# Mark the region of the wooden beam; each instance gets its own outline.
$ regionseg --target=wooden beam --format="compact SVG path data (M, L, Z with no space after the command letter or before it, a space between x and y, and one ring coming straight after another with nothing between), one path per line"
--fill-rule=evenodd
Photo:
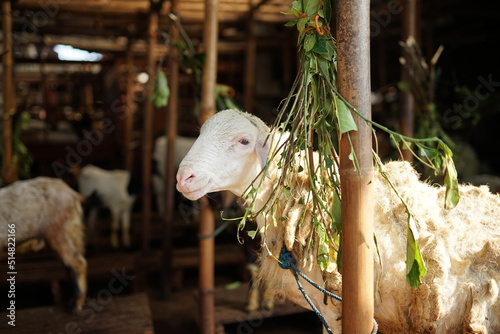
M244 95L244 106L247 112L252 113L254 112L255 86L256 61L257 43L257 39L255 35L255 23L253 19L253 14L248 19L248 32L246 40L245 59Z
M132 146L133 139L134 117L134 112L133 108L134 104L134 78L135 74L134 65L134 58L131 49L132 43L129 39L126 55L126 63L127 69L126 74L127 78L126 91L125 114L124 123L124 168L129 171L132 171L134 164L134 150Z
M408 91L401 91L401 115L400 124L401 134L409 137L413 137L414 131L414 119L415 101L412 92ZM403 14L402 40L406 41L409 36L413 36L417 40L418 36L417 23L417 8L418 0L402 1L403 9L402 16ZM402 65L401 81L408 81L410 74L411 76L409 67L410 61L407 60L404 66ZM410 150L402 148L403 159L412 163L414 157Z
M359 333L370 333L373 327L374 305L374 286L373 259L374 243L372 189L371 183L373 175L372 156L372 132L364 120L354 114L358 130L342 135L340 146L340 173L342 197L342 292L343 297L342 314L342 334ZM337 40L338 44L338 73L339 91L345 99L367 118L371 118L370 85L370 0L347 0L338 2ZM359 170L355 168L349 157L352 149L358 158Z
M215 87L217 80L217 66L218 18L217 14L218 4L218 0L205 0L205 26L204 41L206 57L205 63L203 71L202 86L201 123L205 121L216 112L215 97ZM200 334L215 334L215 311L214 288L214 237L201 238L199 242L200 248L199 286L200 298L199 308L200 328ZM215 216L213 211L209 205L207 197L205 195L200 201L201 206L199 234L204 237L213 233L215 225Z
M142 225L143 229L142 242L142 251L147 254L150 250L151 216L151 179L152 163L151 159L152 155L153 127L153 118L154 108L153 103L149 100L154 88L156 67L156 56L157 38L158 21L159 13L152 9L149 14L148 37L147 68L149 79L147 87L147 97L145 104L143 122L143 132L142 137L143 141L142 162L142 177L143 185L142 208Z
M14 77L13 64L12 28L11 5L10 1L2 1L2 7L3 51L2 58L3 76L3 100L2 127L2 140L3 144L2 165L2 181L6 184L10 184L18 179L17 167L13 163L12 154L13 156L12 125L12 117L16 111L16 103Z
M177 47L171 47L168 60L169 81L170 94L167 112L165 119L165 135L167 139L167 151L165 176L165 212L164 223L163 250L162 255L163 259L162 274L163 272L162 288L164 299L169 298L172 285L171 278L172 280L172 229L171 227L174 221L175 187L175 175L176 171L175 158L176 153L175 148L176 139L178 131L179 82L179 55ZM173 20L170 24L170 37L172 43L178 43L180 34L177 26ZM172 11L175 13L178 4L178 0L172 0Z
M115 0L87 0L57 1L52 1L48 2L36 0L18 0L12 8L35 10L40 13L45 13L45 15L53 17L61 13L74 13L79 14L102 15L135 14L141 12L146 13L150 10L149 1L137 1Z

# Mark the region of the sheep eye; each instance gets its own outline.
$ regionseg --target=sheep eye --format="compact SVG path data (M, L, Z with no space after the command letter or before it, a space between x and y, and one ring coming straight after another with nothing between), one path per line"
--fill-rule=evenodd
M243 145L247 145L251 142L247 139L240 139L239 142L240 143Z

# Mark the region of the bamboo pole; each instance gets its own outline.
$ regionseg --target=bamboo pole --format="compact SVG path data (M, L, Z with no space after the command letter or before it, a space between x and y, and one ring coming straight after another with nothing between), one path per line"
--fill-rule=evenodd
M371 183L373 174L371 130L364 121L355 116L358 131L349 132L353 148L358 160L360 171L356 170L352 162L348 157L351 152L351 147L346 134L342 136L340 146L340 173L342 197L342 283L343 287L342 330L343 334L358 333L369 334L373 327L374 304L373 295L373 253L374 247L372 189ZM366 118L371 118L370 89L370 33L369 29L370 17L370 0L346 0L338 3L338 19L337 23L339 92Z
M13 183L18 178L16 165L14 167L12 156L12 117L16 110L15 83L14 85L13 62L12 31L11 5L10 1L2 1L2 5L3 53L2 57L3 75L3 94L2 133L3 146L2 163L2 180L7 184Z
M400 122L401 134L409 137L413 137L414 131L414 116L415 102L413 94L409 91L403 91L401 94L401 117ZM417 37L417 0L403 1L403 11L402 13L403 17L402 38L405 42L409 36ZM402 71L401 76L403 81L408 81L410 75L409 70L409 61L406 61L406 64L402 66ZM410 162L413 162L413 156L410 150L406 149L402 149L403 159Z
M150 250L151 218L151 172L152 168L151 157L152 153L153 121L154 106L150 100L155 80L156 60L157 38L157 32L159 15L156 7L151 5L149 16L148 35L147 67L149 78L147 89L147 96L146 105L144 111L143 128L142 175L143 186L142 207L142 224L143 228L142 243L142 251L147 254Z
M245 55L245 64L244 73L245 77L244 82L245 89L244 102L244 106L247 112L251 113L255 112L254 111L255 90L256 56L257 42L255 34L255 25L253 15L249 16L247 25L248 31L246 42Z
M202 86L202 94L201 117L202 123L216 112L215 99L215 85L217 81L217 49L218 35L217 0L205 0L205 15L204 40L206 56L206 60L203 71ZM200 267L199 268L199 285L200 301L199 308L201 334L215 334L215 313L214 290L214 238L201 238L199 242ZM201 208L199 233L202 237L213 233L215 224L215 216L213 211L209 205L206 196L200 200Z
M125 158L124 165L125 169L130 171L133 169L134 153L132 147L133 135L134 115L133 111L134 97L134 59L133 54L131 49L132 43L130 40L127 47L126 58L127 74L126 95L126 99L124 125L124 142Z
M169 51L168 67L169 71L169 82L170 94L167 112L165 119L165 135L167 139L167 154L165 170L165 211L163 235L163 272L162 289L164 298L169 298L171 289L172 257L172 231L171 227L174 219L175 179L175 144L178 130L179 76L178 49L170 46ZM171 21L170 30L170 37L173 43L179 42L179 31L175 23ZM178 1L173 1L171 6L171 11L175 14L177 9Z

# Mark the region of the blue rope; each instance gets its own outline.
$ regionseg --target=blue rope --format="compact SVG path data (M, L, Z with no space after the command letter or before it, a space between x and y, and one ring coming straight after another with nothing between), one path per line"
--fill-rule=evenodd
M207 235L205 235L197 234L198 238L201 239L206 239L215 237L219 235L231 222L232 221L226 221L222 224L211 233Z
M342 298L334 294L320 286L309 278L303 273L300 270L296 265L296 261L293 256L291 252L287 250L284 245L280 253L279 266L283 269L290 269L292 272L296 280L299 289L310 306L315 313L321 321L323 325L329 334L332 334L331 330L329 326L319 310L316 307L310 299L307 294L299 280L298 275L299 275L303 278L309 283L317 289L329 296L339 301L342 301ZM372 334L376 334L378 331L378 325L374 318L374 324Z

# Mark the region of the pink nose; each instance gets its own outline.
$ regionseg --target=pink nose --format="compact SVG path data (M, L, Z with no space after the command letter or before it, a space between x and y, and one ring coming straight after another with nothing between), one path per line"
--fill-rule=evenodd
M195 177L195 176L192 172L188 170L183 170L185 171L180 170L177 174L176 176L177 182L177 187L180 191L181 190L188 186L189 183L192 182Z

